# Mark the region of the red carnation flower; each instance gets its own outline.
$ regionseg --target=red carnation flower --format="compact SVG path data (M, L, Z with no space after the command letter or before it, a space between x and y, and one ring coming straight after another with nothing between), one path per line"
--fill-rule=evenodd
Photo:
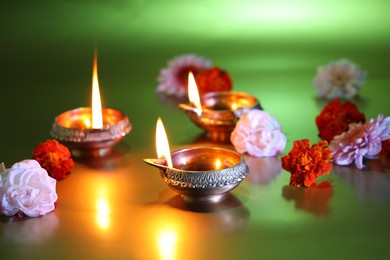
M222 70L217 67L212 67L212 68L205 70L203 70L196 74L195 77L198 89L200 95L210 92L221 91L230 91L232 88L232 81L230 76L226 71Z
M65 178L70 171L74 165L74 161L71 157L71 154L67 147L61 144L55 140L48 140L44 142L39 144L35 148L33 152L33 158L40 163L41 167L45 169L52 178L59 180Z
M382 148L379 154L381 156L385 157L390 155L390 137L389 139L382 141L381 146L382 144Z
M313 144L310 148L310 142L307 138L302 140L294 141L293 147L291 151L286 155L281 158L282 166L285 170L291 173L290 184L292 186L302 186L309 187L316 182L317 177L325 175L329 173L332 168L332 164L328 161L331 159L332 155L331 151L325 147L328 145L327 141L321 141L317 144Z
M344 132L348 130L349 124L354 123L365 122L365 115L359 111L356 105L349 101L347 101L343 104L341 104L340 99L334 99L325 106L321 112L316 118L316 124L319 131L319 137L329 142L335 137L333 136L339 135Z

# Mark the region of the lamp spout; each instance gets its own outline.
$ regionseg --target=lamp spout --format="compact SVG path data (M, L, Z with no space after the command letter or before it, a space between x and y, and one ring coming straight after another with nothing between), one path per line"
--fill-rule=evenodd
M167 171L168 167L166 165L166 160L164 159L143 159L143 160L145 163L157 168L165 173Z
M178 105L179 107L180 108L186 111L190 111L197 112L198 110L197 108L191 105L183 103L182 103Z
M189 104L185 104L183 103L178 105L181 109L187 112L189 111L197 114L198 117L200 117L202 113L202 110L193 106Z

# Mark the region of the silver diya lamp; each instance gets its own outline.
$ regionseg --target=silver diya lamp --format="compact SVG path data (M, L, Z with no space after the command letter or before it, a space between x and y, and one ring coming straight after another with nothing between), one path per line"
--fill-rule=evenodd
M179 104L179 107L184 110L189 118L198 126L207 132L214 133L230 134L234 129L237 122L242 114L252 109L262 109L258 100L253 96L243 92L218 91L216 92L210 92L200 96L200 101L201 107L194 105L190 97L190 103L186 104Z
M69 148L73 156L78 157L89 158L106 156L111 152L114 145L120 141L125 135L129 133L132 127L126 115L122 112L118 110L110 108L102 108L100 96L97 68L97 51L95 51L93 66L92 89L92 102L91 107L82 107L66 111L60 114L55 118L51 128L50 133L53 137L65 145Z
M56 117L52 125L50 132L51 136L67 146L75 157L101 157L110 153L115 145L127 134L131 131L132 126L129 120L125 114L118 110L110 108L102 108L103 127L95 129L88 126L91 118L91 108L87 107L83 107L63 112Z
M172 167L168 167L165 159L144 159L144 162L159 169L160 174L165 183L173 190L182 196L185 201L197 201L218 202L228 194L232 190L237 187L248 174L249 169L242 155L232 150L216 147L197 147L183 149L176 151L171 154L172 163Z

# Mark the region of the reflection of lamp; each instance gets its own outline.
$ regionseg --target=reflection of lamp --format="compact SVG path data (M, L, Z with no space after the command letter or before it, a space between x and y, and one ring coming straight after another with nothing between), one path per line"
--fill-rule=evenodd
M160 259L163 260L172 260L176 259L177 243L177 239L178 234L177 233L174 229L170 228L166 228L159 231L157 235L157 241L158 251L160 255Z
M313 185L309 188L301 187L293 187L288 185L283 187L282 193L284 198L288 200L295 200L295 208L304 210L318 216L323 215L327 215L330 211L329 207L329 203L333 193L333 190L330 181L324 181L319 184L314 186Z
M172 209L179 209L179 211L172 212L172 214L182 214L196 220L196 223L200 226L196 229L202 232L213 232L213 230L228 232L241 229L245 224L249 218L250 212L234 194L229 193L221 200L216 203L205 200L194 200L190 201L183 199L183 197L179 195L172 196L172 192L167 189L159 193L157 200L149 204L149 206L160 206L164 204L164 209L168 210L165 205L169 205ZM185 223L186 221L178 215L177 217L185 227L193 227L195 223ZM188 212L211 213L209 214L188 214ZM173 224L171 221L166 220L167 225L168 223L171 228Z
M179 199L183 201L182 197L174 194L171 190L167 189L161 192L156 200L143 206L137 225L142 232L137 239L138 244L149 245L147 250L141 249L142 253L134 258L140 259L173 259L171 260L193 258L199 253L199 249L198 245L205 237L238 232L244 228L249 218L250 214L249 210L242 204L231 207L224 208L210 213L196 213L176 207L171 204L171 199L175 200ZM214 259L219 259L217 251L217 255L213 253ZM212 203L216 208L218 203ZM233 196L233 194L229 194L227 197ZM154 242L151 245L150 241Z
M241 201L237 197L232 194L229 194L216 203L205 200L195 200L189 201L178 195L169 200L168 202L172 207L184 210L196 212L216 212L231 209L242 206Z
M109 202L107 198L106 190L102 187L98 192L98 196L96 200L96 210L97 208L96 217L96 221L98 225L101 229L105 230L109 227L110 221L110 215L109 217L110 211L110 207Z

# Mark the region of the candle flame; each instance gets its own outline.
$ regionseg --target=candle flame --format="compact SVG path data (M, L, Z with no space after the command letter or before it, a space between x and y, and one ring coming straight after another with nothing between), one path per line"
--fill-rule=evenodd
M103 127L103 121L101 101L98 79L97 66L97 52L95 51L93 68L92 89L92 128L97 129L99 129Z
M165 158L167 163L167 166L171 168L173 167L171 156L168 139L165 130L164 126L160 117L159 117L157 121L156 128L156 146L157 154L158 158Z
M232 110L236 110L238 106L237 105L236 103L233 103L231 107Z
M190 103L195 106L196 110L196 113L200 116L202 112L202 110L199 93L194 76L192 72L189 72L188 79L188 95Z

